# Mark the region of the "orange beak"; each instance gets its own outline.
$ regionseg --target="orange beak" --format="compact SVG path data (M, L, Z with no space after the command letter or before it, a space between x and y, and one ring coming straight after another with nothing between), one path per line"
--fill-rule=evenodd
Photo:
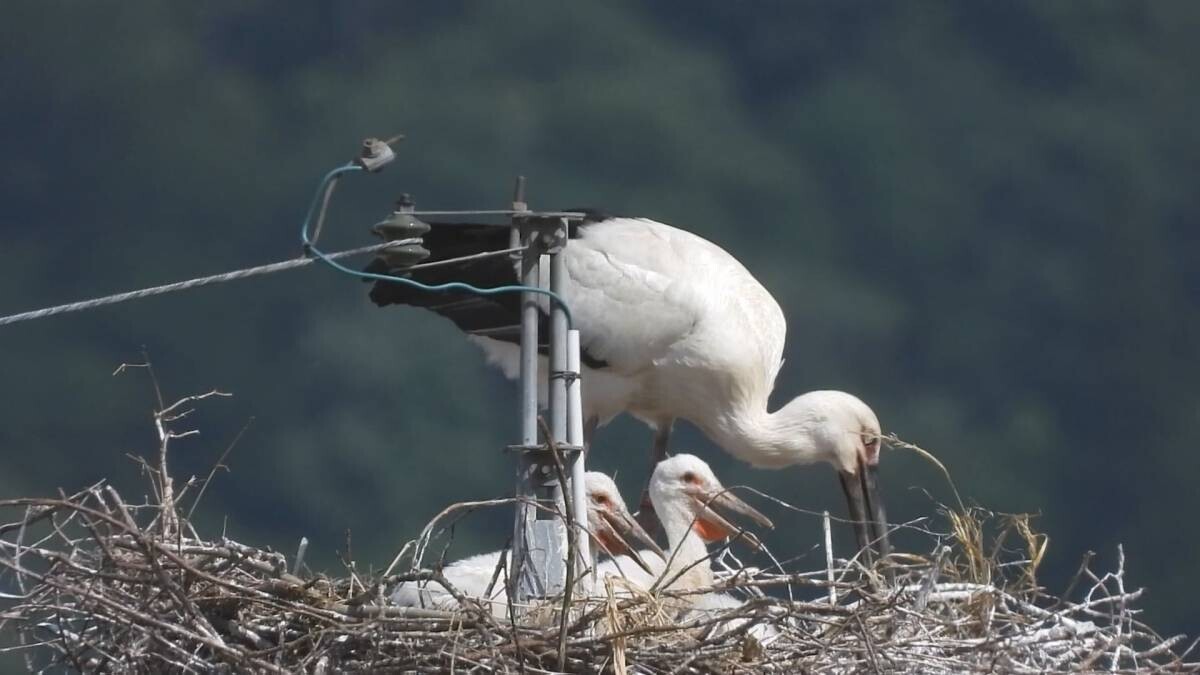
M761 548L761 542L755 535L732 523L719 513L717 509L742 514L764 527L773 528L773 522L763 514L739 498L724 489L708 492L697 489L689 492L696 510L696 514L693 529L701 538L710 543L736 536L741 536L755 549Z

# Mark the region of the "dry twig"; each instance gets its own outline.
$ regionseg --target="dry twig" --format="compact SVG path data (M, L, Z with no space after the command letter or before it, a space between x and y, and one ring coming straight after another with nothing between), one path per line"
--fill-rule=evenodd
M452 587L439 570L422 566L422 555L449 517L511 499L446 508L388 567L386 575L367 578L348 560L346 578L300 577L301 565L290 565L283 555L220 537L203 539L174 508L164 456L151 476L157 501L131 505L104 482L56 499L0 499L0 557L0 591L1 628L15 628L15 642L0 649L25 652L30 670L54 666L91 673L196 672L316 673L562 670L592 673L861 673L1200 673L1200 664L1186 662L1182 636L1163 638L1136 619L1141 589L1126 589L1123 551L1116 571L1098 574L1087 559L1064 597L1049 597L1033 580L1046 545L1025 520L1007 520L979 510L956 510L942 533L920 525L931 554L894 556L895 584L880 591L865 581L857 558L824 557L817 569L729 568L713 589L647 592L610 577L595 585L604 597L549 598L543 608L500 620ZM380 605L379 589L404 581L439 584L460 603L459 612ZM691 598L708 591L737 594L747 602L717 611L690 611ZM999 546L1009 528L1021 535L1026 545L1012 552ZM765 595L762 589L794 589L794 601ZM164 421L183 402L161 408Z

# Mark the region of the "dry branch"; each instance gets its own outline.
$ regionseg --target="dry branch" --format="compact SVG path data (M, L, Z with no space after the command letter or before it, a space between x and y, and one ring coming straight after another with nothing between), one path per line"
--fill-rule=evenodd
M1123 562L1114 573L1097 574L1085 568L1086 586L1077 600L1051 597L1031 584L1027 567L995 567L984 573L971 555L951 564L956 545L950 538L935 543L932 556L897 565L897 584L879 593L863 581L828 582L829 569L789 573L736 570L712 590L742 594L746 604L708 613L687 612L689 593L640 593L609 586L607 597L576 600L573 610L579 612L564 639L557 609L561 599L515 623L499 620L464 597L461 612L387 606L378 590L400 581L427 581L456 592L436 570L375 579L297 578L282 555L225 539L202 540L145 526L162 522L158 504L130 506L110 486L96 485L81 493L55 499L0 500L13 521L2 529L23 535L0 540L0 570L23 591L9 594L0 622L18 630L28 651L37 667L56 664L87 672L285 672L436 671L456 667L555 669L559 662L572 672L749 672L1106 673L1199 672L1174 652L1183 637L1162 638L1137 621L1134 606L1143 591L1125 589ZM762 595L759 588L786 586L810 599L789 601ZM850 561L833 560L835 577L859 579ZM841 602L830 604L828 591L836 585Z
M798 569L794 560L766 570L745 567L728 553L715 556L716 590L743 599L725 608L696 612L691 603L702 592L646 592L614 579L576 586L595 589L596 597L554 598L503 620L453 587L439 571L423 565L425 551L454 518L477 508L511 504L511 499L459 505L445 509L376 578L366 576L347 560L347 577L301 576L301 561L223 537L201 538L172 496L165 454L171 431L162 427L153 503L131 504L104 482L55 498L0 500L0 632L9 642L0 651L23 651L29 669L60 668L90 673L227 672L282 673L500 671L547 671L639 673L998 673L1200 673L1200 665L1186 661L1183 636L1161 637L1137 619L1142 590L1126 588L1124 551L1114 572L1094 572L1089 555L1061 598L1037 586L1035 572L1046 546L1024 521L961 508L943 513L947 532L910 526L928 540L930 555L896 554L890 561L897 581L885 586L854 557L842 560L827 549L817 569ZM432 584L456 598L461 609L453 612L388 605L385 594L399 582ZM155 421L167 420L195 397L164 408ZM1004 548L1005 537L1022 539L1020 547Z

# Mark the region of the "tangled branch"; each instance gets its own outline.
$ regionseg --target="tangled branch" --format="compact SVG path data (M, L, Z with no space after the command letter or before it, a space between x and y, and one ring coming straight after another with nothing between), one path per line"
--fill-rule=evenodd
M368 579L351 564L347 578L302 573L303 545L291 565L285 555L225 538L202 537L180 510L167 468L168 423L200 395L161 408L155 419L161 445L157 464L148 474L155 485L151 501L132 505L104 481L59 497L0 500L0 636L11 642L0 649L24 651L30 671L57 666L88 673L227 672L285 673L490 671L532 669L593 673L861 673L1200 673L1182 636L1162 637L1137 619L1142 589L1126 589L1124 551L1120 551L1116 571L1100 573L1087 557L1065 593L1052 597L1035 580L1046 542L1022 519L963 509L944 512L945 533L921 525L931 553L893 556L894 583L886 584L857 560L837 558L827 544L821 569L797 569L795 560L764 570L746 567L726 553L714 559L718 580L714 588L649 592L614 579L576 585L594 590L592 597L555 598L502 619L452 586L437 568L423 565L422 555L451 514L510 503L509 499L449 507L405 547L383 574ZM457 600L457 611L392 606L386 593L400 582L419 582L442 588ZM1020 540L1020 546L1005 548L1006 537Z

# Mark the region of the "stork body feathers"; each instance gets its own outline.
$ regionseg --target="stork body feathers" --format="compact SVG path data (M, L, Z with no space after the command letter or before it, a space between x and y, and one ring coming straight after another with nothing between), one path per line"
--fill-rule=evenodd
M781 363L786 327L783 313L774 299L738 261L716 245L692 233L645 218L610 218L585 222L574 229L564 255L567 278L563 293L581 333L585 417L602 425L624 410L656 427L676 417L690 419L714 436L722 435L718 427L742 409L764 408ZM430 309L450 319L484 348L490 360L511 377L517 376L520 300L514 293L482 297L464 293L430 294L379 281L370 296L377 305L404 304ZM508 233L502 228L457 225L435 226L425 239L433 261L507 247ZM429 284L455 280L486 287L517 283L518 268L512 260L500 257L415 271L412 278ZM548 330L539 330L543 345ZM543 329L547 311L543 300Z

